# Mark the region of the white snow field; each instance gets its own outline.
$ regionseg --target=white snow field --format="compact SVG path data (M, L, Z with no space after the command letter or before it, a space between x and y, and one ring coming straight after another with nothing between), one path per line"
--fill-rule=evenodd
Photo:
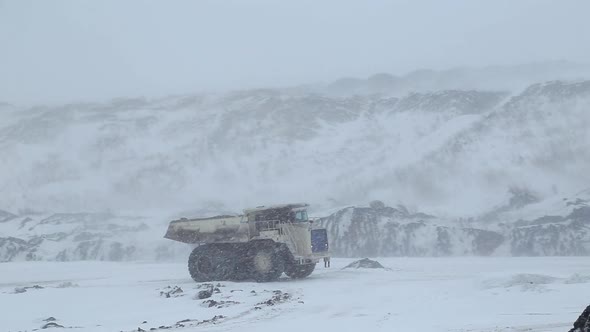
M138 331L145 330L202 331L306 331L567 331L584 308L589 304L590 284L590 261L585 257L499 258L390 258L378 259L387 269L342 269L352 259L333 259L331 268L325 269L320 263L312 276L302 280L282 279L273 283L222 282L210 299L196 299L197 294L208 287L191 281L184 263L44 262L0 263L0 331L33 331L50 322L73 331ZM168 296L160 292L169 292L177 286L184 291ZM51 328L56 332L63 328Z

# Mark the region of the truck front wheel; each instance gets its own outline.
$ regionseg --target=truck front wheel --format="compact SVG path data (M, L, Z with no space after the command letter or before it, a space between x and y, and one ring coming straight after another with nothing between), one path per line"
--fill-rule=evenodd
M285 267L284 257L277 246L266 244L257 244L250 249L249 254L251 261L251 275L256 281L261 282L273 281L278 279L284 271Z

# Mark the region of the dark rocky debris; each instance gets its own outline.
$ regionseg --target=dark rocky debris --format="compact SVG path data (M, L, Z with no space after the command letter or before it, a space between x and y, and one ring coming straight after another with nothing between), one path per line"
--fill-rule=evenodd
M210 297L214 294L222 293L221 292L221 287L226 287L220 283L215 284L209 283L202 283L197 286L197 289L201 289L201 291L199 291L195 297L197 299L205 299Z
M214 291L214 287L212 285L211 288L199 291L196 297L198 298L196 299L204 299L209 298L212 296Z
M265 301L258 303L257 306L265 305L268 306L273 306L278 304L283 303L291 299L291 294L287 293L283 293L283 292L279 290L275 290L274 292L273 290L273 296L269 299Z
M167 298L183 296L185 295L183 289L177 286L171 287L172 286L167 286L164 291L160 291L160 296Z
M203 301L202 305L209 308L214 307L218 308L218 309L227 307L232 305L239 304L240 304L240 302L232 301L218 301L211 299Z
M215 315L213 318L204 320L186 319L179 321L172 325L163 325L156 327L149 328L149 331L169 330L170 329L197 327L206 324L217 324L221 320L227 317L220 315ZM146 332L148 331L140 327L139 326L136 330L132 330L133 332L137 331L138 332Z

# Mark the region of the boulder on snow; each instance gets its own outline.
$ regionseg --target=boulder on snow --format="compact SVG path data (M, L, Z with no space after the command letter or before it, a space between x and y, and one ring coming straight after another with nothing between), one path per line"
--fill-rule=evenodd
M177 286L171 287L172 286L167 286L164 291L160 291L160 296L167 298L184 296L184 292L181 288Z
M384 269L384 268L379 262L366 258L359 260L358 260L351 263L344 268L350 268L356 268L354 269L363 268L380 269Z
M198 287L200 288L205 288L205 289L198 292L196 296L196 299L206 299L211 297L217 288L215 288L213 284L203 284Z

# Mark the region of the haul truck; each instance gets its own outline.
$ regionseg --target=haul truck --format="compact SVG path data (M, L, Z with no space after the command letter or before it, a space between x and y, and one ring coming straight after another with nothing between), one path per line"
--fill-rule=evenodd
M192 278L198 282L229 280L244 280L253 279L260 282L276 280L284 273L291 278L304 278L310 275L320 259L329 258L329 249L326 229L319 228L308 218L307 211L308 204L285 204L266 207L262 206L244 210L242 215L225 215L208 218L182 219L172 221L169 226L165 238L186 243L198 245L189 256L188 269Z

